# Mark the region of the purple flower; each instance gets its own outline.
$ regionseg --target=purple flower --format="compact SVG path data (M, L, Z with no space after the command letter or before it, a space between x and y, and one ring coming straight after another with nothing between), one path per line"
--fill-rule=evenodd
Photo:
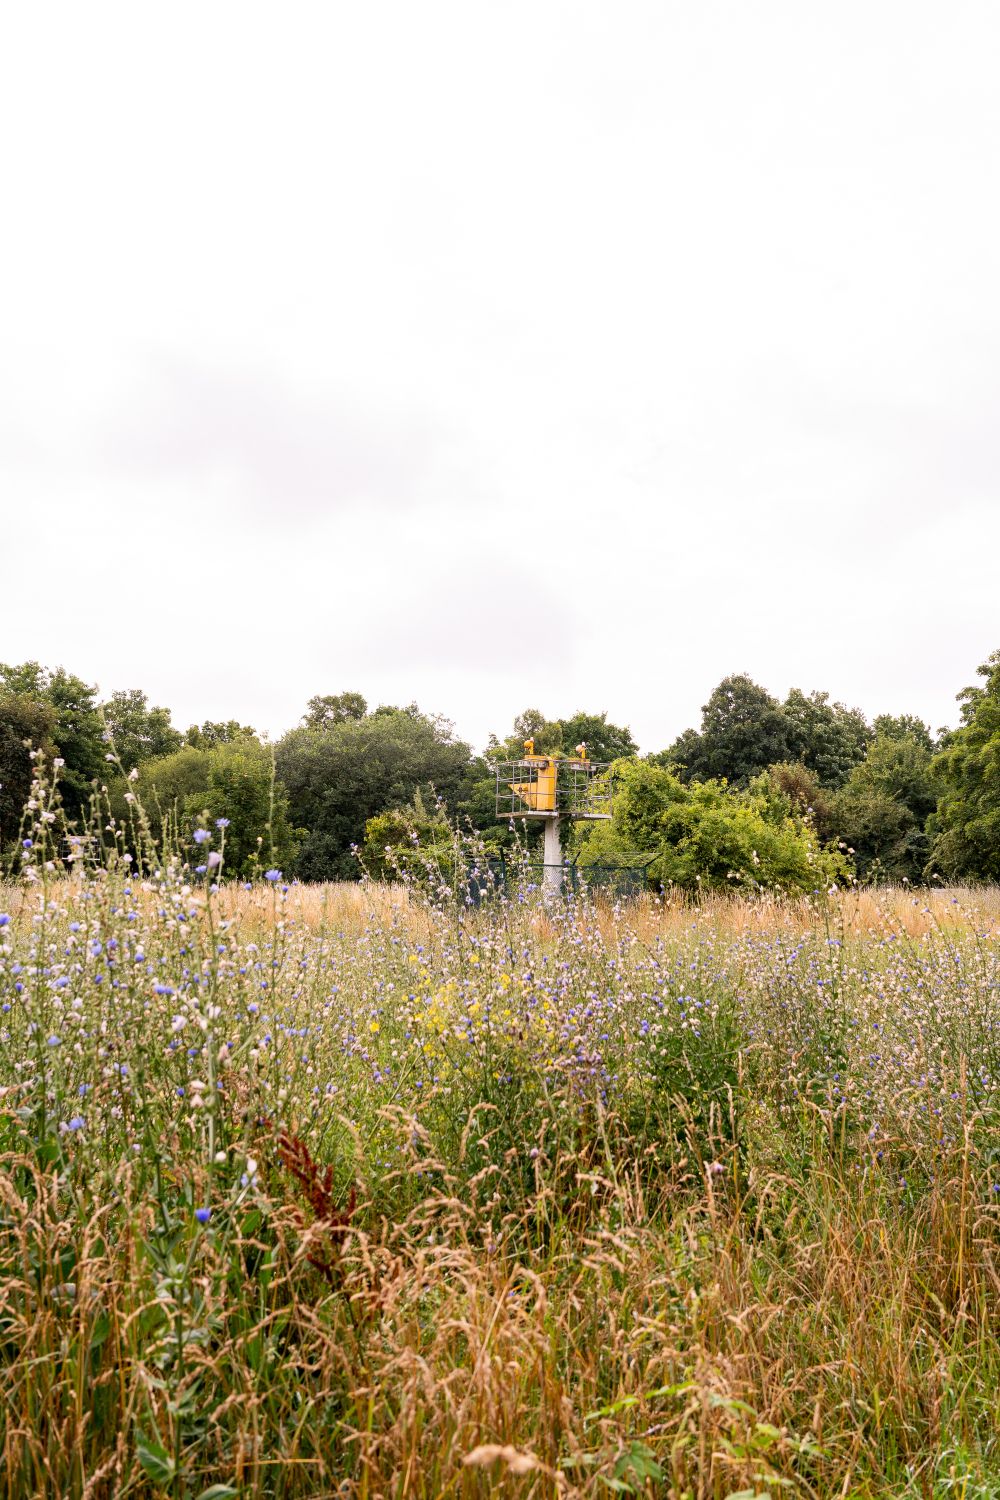
M211 1209L207 1207L200 1207L195 1210L195 1217L200 1224L207 1224L211 1216Z
M0 928L7 926L10 921L9 915L5 913L0 913Z
M33 841L29 838L27 838L22 841L22 847L26 850L30 850L33 845Z
M55 1047L61 1045L61 1038L53 1033L47 1039L47 1044L51 1047Z
M173 987L165 984L158 983L154 985L154 993L158 995L164 995L168 996L174 993Z
M81 1116L73 1116L67 1123L66 1130L74 1132L83 1128L85 1124L85 1119Z
M222 817L216 820L215 825L218 829L222 830L229 826L230 820L227 818Z
M210 839L210 834L208 830L201 828L195 830L193 835L194 841L200 845L204 843Z
M264 878L271 883L275 883L283 879L281 870L272 869L265 872Z
M205 874L207 869L207 865L200 865L196 867L196 874Z

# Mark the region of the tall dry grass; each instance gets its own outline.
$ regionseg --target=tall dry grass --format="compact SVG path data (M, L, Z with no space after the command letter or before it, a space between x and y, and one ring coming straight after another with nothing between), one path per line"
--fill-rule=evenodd
M210 891L179 872L143 883L115 868L0 896L0 994L6 1007L0 1045L0 1495L383 1497L650 1494L678 1497L997 1495L999 1225L996 892L849 893L812 902L497 903L474 911L430 906L403 889L364 886Z

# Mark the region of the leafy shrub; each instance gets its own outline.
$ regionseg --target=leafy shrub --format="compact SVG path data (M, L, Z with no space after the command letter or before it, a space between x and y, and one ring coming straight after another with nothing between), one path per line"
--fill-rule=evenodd
M652 884L690 889L763 888L785 891L809 891L849 876L849 866L843 855L820 846L813 830L765 778L758 778L745 793L733 791L724 782L710 781L685 784L673 772L646 762L624 761L617 765L614 822L595 825L581 840L580 863L584 865L611 857L625 858L630 851L655 854L647 870Z
M260 872L262 861L289 871L295 856L296 840L289 822L287 794L275 783L271 751L256 739L242 738L201 749L188 746L168 756L145 763L138 776L138 794L150 815L154 836L161 837L170 826L185 841L196 827L226 818L225 867L228 874L246 875Z

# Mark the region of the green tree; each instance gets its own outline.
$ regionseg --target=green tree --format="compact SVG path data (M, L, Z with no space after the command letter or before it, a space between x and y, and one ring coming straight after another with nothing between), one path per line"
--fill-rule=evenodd
M4 854L14 845L21 823L22 814L30 795L35 765L31 757L32 748L40 750L50 759L55 753L53 738L55 714L51 706L43 700L2 689L0 693L0 854Z
M291 872L297 846L289 818L287 794L274 779L272 752L257 740L244 737L203 748L186 746L168 756L143 763L135 790L149 817L154 834L163 837L171 823L183 849L191 856L194 829L207 827L216 849L223 843L217 821L226 819L223 875L250 875L272 866ZM206 856L210 846L205 844L201 850Z
M932 751L937 748L936 741L928 725L916 716L906 714L897 716L889 715L879 715L874 719L873 728L875 736L882 739L897 739L913 738L927 750Z
M173 727L168 708L149 706L146 693L138 689L115 691L101 707L114 750L126 772L148 760L170 754L179 749L183 741L181 733Z
M736 786L745 787L751 779L771 765L792 758L790 725L781 705L762 687L744 673L725 677L703 705L701 731L687 730L658 760L675 765L685 780L724 779Z
M925 829L929 815L935 810L936 797L931 771L932 754L924 737L908 732L897 734L893 724L878 734L869 746L865 760L855 768L835 799L834 815L840 839L850 848L860 878L885 882L920 881L928 857L929 843Z
M628 727L616 725L608 721L607 713L589 714L581 711L562 721L562 748L565 754L573 755L578 744L585 743L588 757L592 762L607 763L623 758L630 758L637 755L638 747Z
M807 694L796 688L790 691L782 707L788 727L789 759L797 760L814 772L823 787L842 786L854 767L863 760L872 732L862 712L830 701L828 693L815 691Z
M672 771L641 761L623 761L616 767L617 787L613 822L592 824L581 836L580 865L611 859L622 864L652 853L648 874L653 883L695 890L754 889L761 887L786 891L809 891L849 875L848 861L833 851L821 848L811 827L795 814L787 798L775 794L765 775L746 791L736 791L716 780L684 784Z
M360 871L352 850L364 844L367 821L383 812L408 806L419 789L429 807L438 795L452 814L467 812L476 769L468 745L456 739L447 721L433 719L412 708L382 708L360 719L345 719L325 729L302 728L291 731L277 744L277 774L288 794L293 824L305 831L295 870L305 880L355 879Z
M187 745L201 749L208 749L219 745L248 740L258 741L257 731L251 726L243 725L236 720L225 721L206 721L201 725L190 725L184 737L184 741Z
M966 688L960 695L962 725L948 737L947 747L932 761L932 771L940 794L936 812L929 821L928 830L932 838L930 867L949 879L1000 880L1000 651L995 652L977 670L985 683Z
M134 790L149 818L154 835L159 838L165 834L170 823L186 838L188 831L187 807L203 798L209 784L209 751L186 745L169 755L143 764ZM126 816L125 787L119 787L113 800L116 816Z
M359 692L344 692L337 695L316 695L308 700L307 711L302 721L304 727L315 730L324 730L344 721L364 718L367 712L367 702Z
M799 761L777 763L769 768L766 774L774 795L786 798L790 809L797 817L811 824L822 845L836 838L838 830L835 799L835 794L821 784L816 772Z
M506 760L520 759L524 752L525 741L532 740L536 754L563 754L563 738L561 721L550 720L538 709L528 708L515 717L511 733L502 739L492 733L488 743L487 754L491 759Z
M391 882L403 878L410 878L422 883L432 876L450 876L455 860L455 839L452 827L442 809L428 810L418 788L411 806L384 811L367 820L361 858L365 871L375 879Z
M596 714L580 711L564 720L549 720L538 709L527 709L515 718L512 733L503 740L491 735L488 753L492 759L516 759L522 756L524 742L530 738L534 741L536 753L575 756L578 744L585 743L590 761L605 762L636 755L638 748L628 727L616 725L608 721L607 712Z
M18 666L0 664L0 688L28 702L47 705L54 714L52 737L56 751L65 763L59 774L63 804L69 819L77 819L88 802L94 782L105 777L107 770L104 729L97 703L97 690L61 667L52 672L31 660Z

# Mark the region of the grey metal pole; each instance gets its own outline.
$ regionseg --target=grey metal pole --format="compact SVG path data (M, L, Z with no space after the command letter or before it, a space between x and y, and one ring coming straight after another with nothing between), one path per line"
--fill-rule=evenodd
M543 889L546 895L559 895L561 891L563 873L560 822L560 815L556 814L545 820L543 855L544 867Z

